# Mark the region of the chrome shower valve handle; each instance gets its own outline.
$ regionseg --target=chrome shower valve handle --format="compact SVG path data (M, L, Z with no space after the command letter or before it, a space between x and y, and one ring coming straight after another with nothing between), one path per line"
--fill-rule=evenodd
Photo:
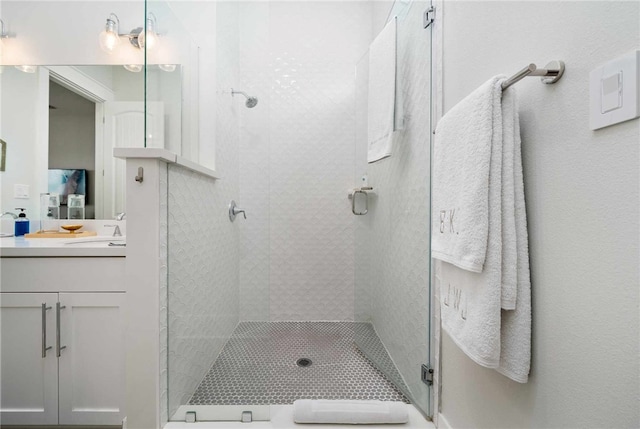
M244 209L239 208L236 204L234 200L232 200L229 205L229 217L231 222L233 222L238 214L242 212L244 219L247 219L246 214Z

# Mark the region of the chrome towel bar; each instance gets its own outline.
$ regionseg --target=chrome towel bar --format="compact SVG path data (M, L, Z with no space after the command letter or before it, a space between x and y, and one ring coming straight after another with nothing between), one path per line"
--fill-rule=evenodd
M564 62L558 60L548 63L543 69L539 69L536 65L532 63L525 67L502 83L502 88L503 90L514 84L527 76L541 76L541 82L547 84L552 84L557 82L562 76L565 70Z

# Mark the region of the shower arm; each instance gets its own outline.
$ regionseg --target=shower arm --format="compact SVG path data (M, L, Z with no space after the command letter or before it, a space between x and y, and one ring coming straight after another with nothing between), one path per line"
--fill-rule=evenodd
M241 94L245 96L245 98L249 99L250 98L245 92L241 91L237 91L232 88L231 89L231 93L233 97L236 94Z

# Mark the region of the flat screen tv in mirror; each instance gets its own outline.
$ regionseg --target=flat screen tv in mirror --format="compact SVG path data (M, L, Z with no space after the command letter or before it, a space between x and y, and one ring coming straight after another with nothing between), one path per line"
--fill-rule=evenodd
M87 178L86 170L82 169L48 169L48 192L52 193L56 193L60 195L60 205L67 205L67 198L69 194L75 194L86 195L86 176Z

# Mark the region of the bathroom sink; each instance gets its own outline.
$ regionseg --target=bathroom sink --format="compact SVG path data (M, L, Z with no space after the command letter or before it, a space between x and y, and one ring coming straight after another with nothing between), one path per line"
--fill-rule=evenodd
M89 237L80 239L75 239L64 243L65 246L80 247L89 247L93 248L100 247L126 247L126 237L96 236L94 237Z

